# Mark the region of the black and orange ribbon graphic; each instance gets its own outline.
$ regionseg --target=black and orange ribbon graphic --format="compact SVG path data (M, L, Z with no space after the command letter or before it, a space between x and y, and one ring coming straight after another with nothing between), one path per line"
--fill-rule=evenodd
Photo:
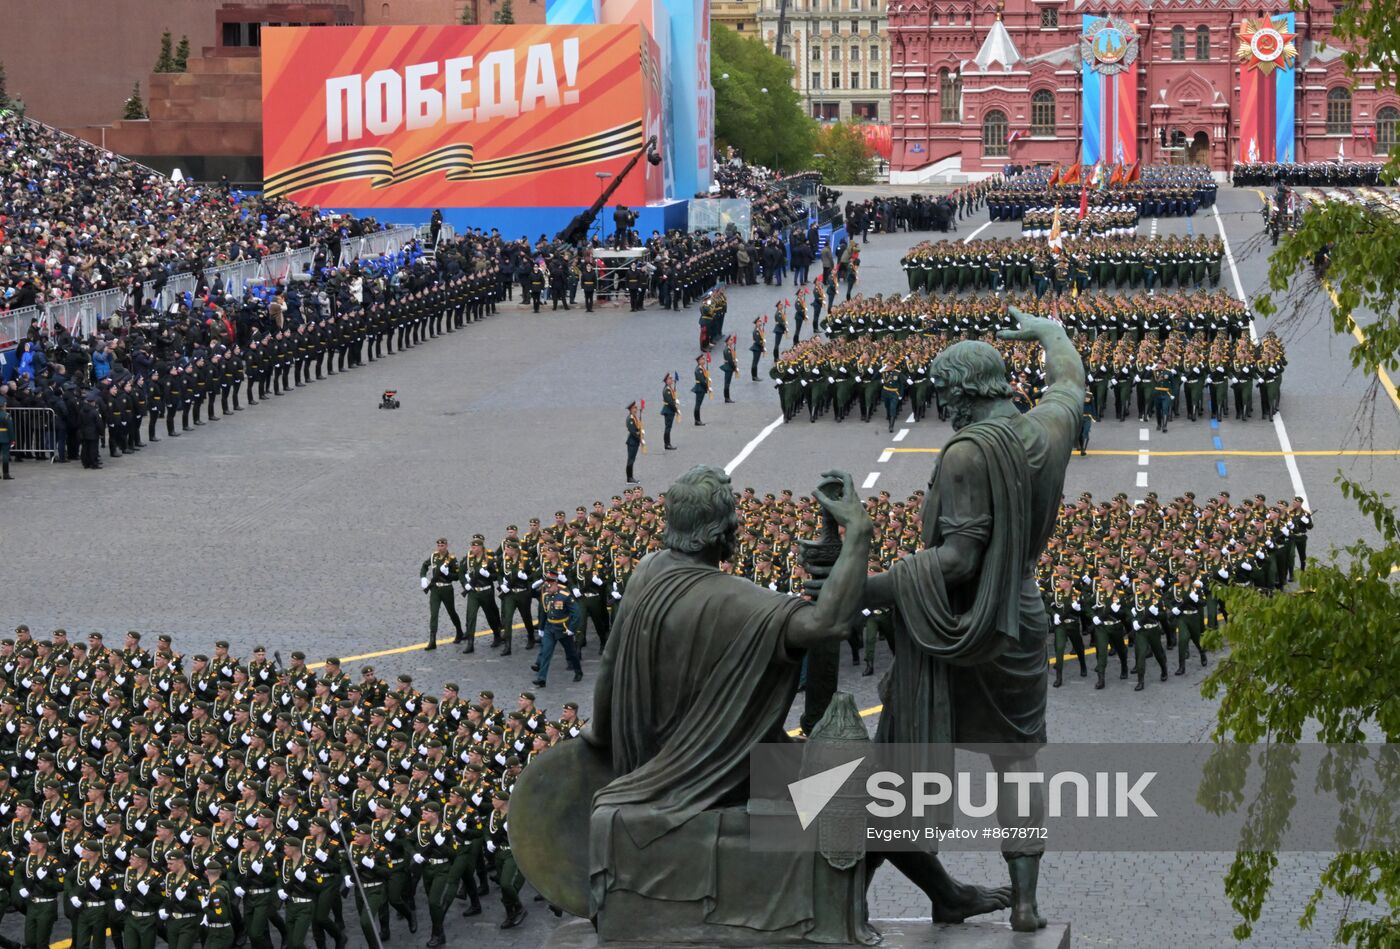
M643 123L638 120L548 148L476 163L473 146L465 143L444 146L396 166L391 150L384 148L368 148L348 150L300 164L269 176L264 183L264 193L270 198L314 187L368 177L373 188L382 188L404 183L429 174L443 172L449 181L489 180L578 166L629 154L643 146Z

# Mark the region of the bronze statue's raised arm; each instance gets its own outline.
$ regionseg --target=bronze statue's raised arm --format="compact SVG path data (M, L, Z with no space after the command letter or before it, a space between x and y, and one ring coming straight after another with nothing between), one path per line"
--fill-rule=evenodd
M1038 341L1046 353L1047 388L1062 385L1070 389L1077 402L1082 401L1086 382L1086 378L1082 359L1059 322L1025 313L1012 305L1008 312L1019 322L1019 329L998 331L1000 339Z
M813 494L829 516L844 529L843 543L837 561L820 584L820 595L813 608L797 612L787 629L786 644L790 650L799 650L844 638L860 605L864 589L873 525L855 490L849 473L824 472L823 481Z

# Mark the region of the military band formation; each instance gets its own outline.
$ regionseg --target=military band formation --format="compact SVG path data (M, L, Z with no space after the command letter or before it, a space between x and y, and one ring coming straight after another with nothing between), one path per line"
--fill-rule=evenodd
M391 916L417 932L420 908L426 908L433 947L446 944L446 916L460 897L468 918L483 913L481 899L496 882L504 912L501 928L514 927L526 915L509 839L509 791L534 754L579 734L584 725L573 702L550 716L527 690L501 708L489 689L471 698L449 681L438 696L423 694L406 673L387 683L367 664L355 680L334 656L314 670L297 651L285 667L262 646L240 659L220 640L211 654L181 655L166 634L152 644L133 631L119 644L107 644L100 633L70 639L62 628L41 639L23 625L0 643L0 749L11 766L0 772L0 811L8 823L0 861L0 912L24 915L24 947L46 949L62 912L77 947L105 946L150 949L159 935L173 949L243 945L271 949L274 929L286 949L347 944L346 897L369 946L390 938Z

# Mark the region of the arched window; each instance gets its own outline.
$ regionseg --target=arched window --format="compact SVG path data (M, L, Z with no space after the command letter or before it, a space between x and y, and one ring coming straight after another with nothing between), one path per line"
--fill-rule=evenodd
M1170 39L1171 45L1170 58L1175 61L1180 61L1185 59L1185 31L1183 26L1178 25L1171 28Z
M1054 93L1049 90L1042 89L1033 93L1031 101L1031 124L1030 135L1035 136L1053 136L1055 132L1055 102Z
M1352 133L1352 98L1349 89L1342 87L1337 87L1330 90L1327 95L1326 126L1326 134L1348 135Z
M1008 126L1006 114L999 110L990 110L984 117L982 127L982 141L984 157L1002 157L1008 155Z
M1376 154L1392 154L1400 143L1400 109L1388 106L1377 111L1375 132L1376 140Z
M960 78L953 76L946 68L939 71L940 122L951 123L960 121L960 106L961 84Z
M1208 26L1204 25L1200 25L1196 28L1195 35L1195 59L1198 61L1208 61L1210 58L1210 30Z

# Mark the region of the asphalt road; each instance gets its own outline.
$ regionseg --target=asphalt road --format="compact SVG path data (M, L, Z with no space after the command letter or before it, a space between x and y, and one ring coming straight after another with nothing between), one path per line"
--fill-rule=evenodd
M381 675L409 671L426 690L455 679L466 695L487 687L506 698L529 686L528 652L422 653L427 609L416 575L436 536L446 534L459 551L475 531L497 541L506 527L623 490L625 404L646 398L648 439L656 450L638 459L638 476L655 492L695 463L728 465L737 488L809 490L828 467L851 471L857 484L903 496L925 485L949 428L932 416L889 433L881 423L781 422L773 385L735 379L735 405L706 402L703 429L677 419L676 452L661 452L660 390L667 370L688 376L698 341L697 311L630 313L623 307L533 315L515 302L483 323L287 395L90 473L77 466L19 465L4 489L4 623L119 635L129 629L175 633L177 648L194 653L225 637L241 655L255 644L345 658L354 675L371 655ZM1089 456L1072 460L1066 495L1160 494L1304 496L1319 515L1309 551L1314 555L1371 534L1332 481L1338 472L1393 492L1400 484L1400 405L1389 390L1350 369L1347 337L1335 337L1325 322L1325 297L1308 279L1300 280L1296 310L1275 321L1289 348L1281 411L1275 422L1176 423L1166 435L1134 422L1096 424ZM1056 853L1046 857L1041 886L1041 910L1073 924L1075 945L1225 946L1236 920L1221 890L1229 854ZM1211 726L1213 708L1198 695L1199 668L1138 694L1115 680L1101 693L1073 675L1050 698L1049 724L1052 741L1200 741ZM1156 223L1159 233L1224 233L1231 249L1221 284L1249 299L1261 292L1266 261L1254 189L1223 189L1217 210ZM1284 855L1275 891L1252 945L1319 946L1339 907L1323 903L1314 933L1300 933L1295 922L1323 860L1319 855ZM536 946L553 920L536 902L524 927L499 933L500 907L493 894L484 917L449 924L451 944ZM861 293L905 291L899 257L922 235L875 235L862 248ZM897 874L883 869L874 886L872 914L890 917L927 916L927 902ZM748 322L794 290L760 285L730 290L729 324L746 347ZM996 855L958 854L948 860L955 874L991 882L1005 874ZM569 698L590 705L590 679L574 686L558 674L539 699L551 711ZM1018 234L1016 223L988 223L984 213L962 224L953 239ZM873 681L846 665L842 684L864 709L877 705ZM379 411L379 394L397 388L403 409ZM395 934L393 949L427 939Z

